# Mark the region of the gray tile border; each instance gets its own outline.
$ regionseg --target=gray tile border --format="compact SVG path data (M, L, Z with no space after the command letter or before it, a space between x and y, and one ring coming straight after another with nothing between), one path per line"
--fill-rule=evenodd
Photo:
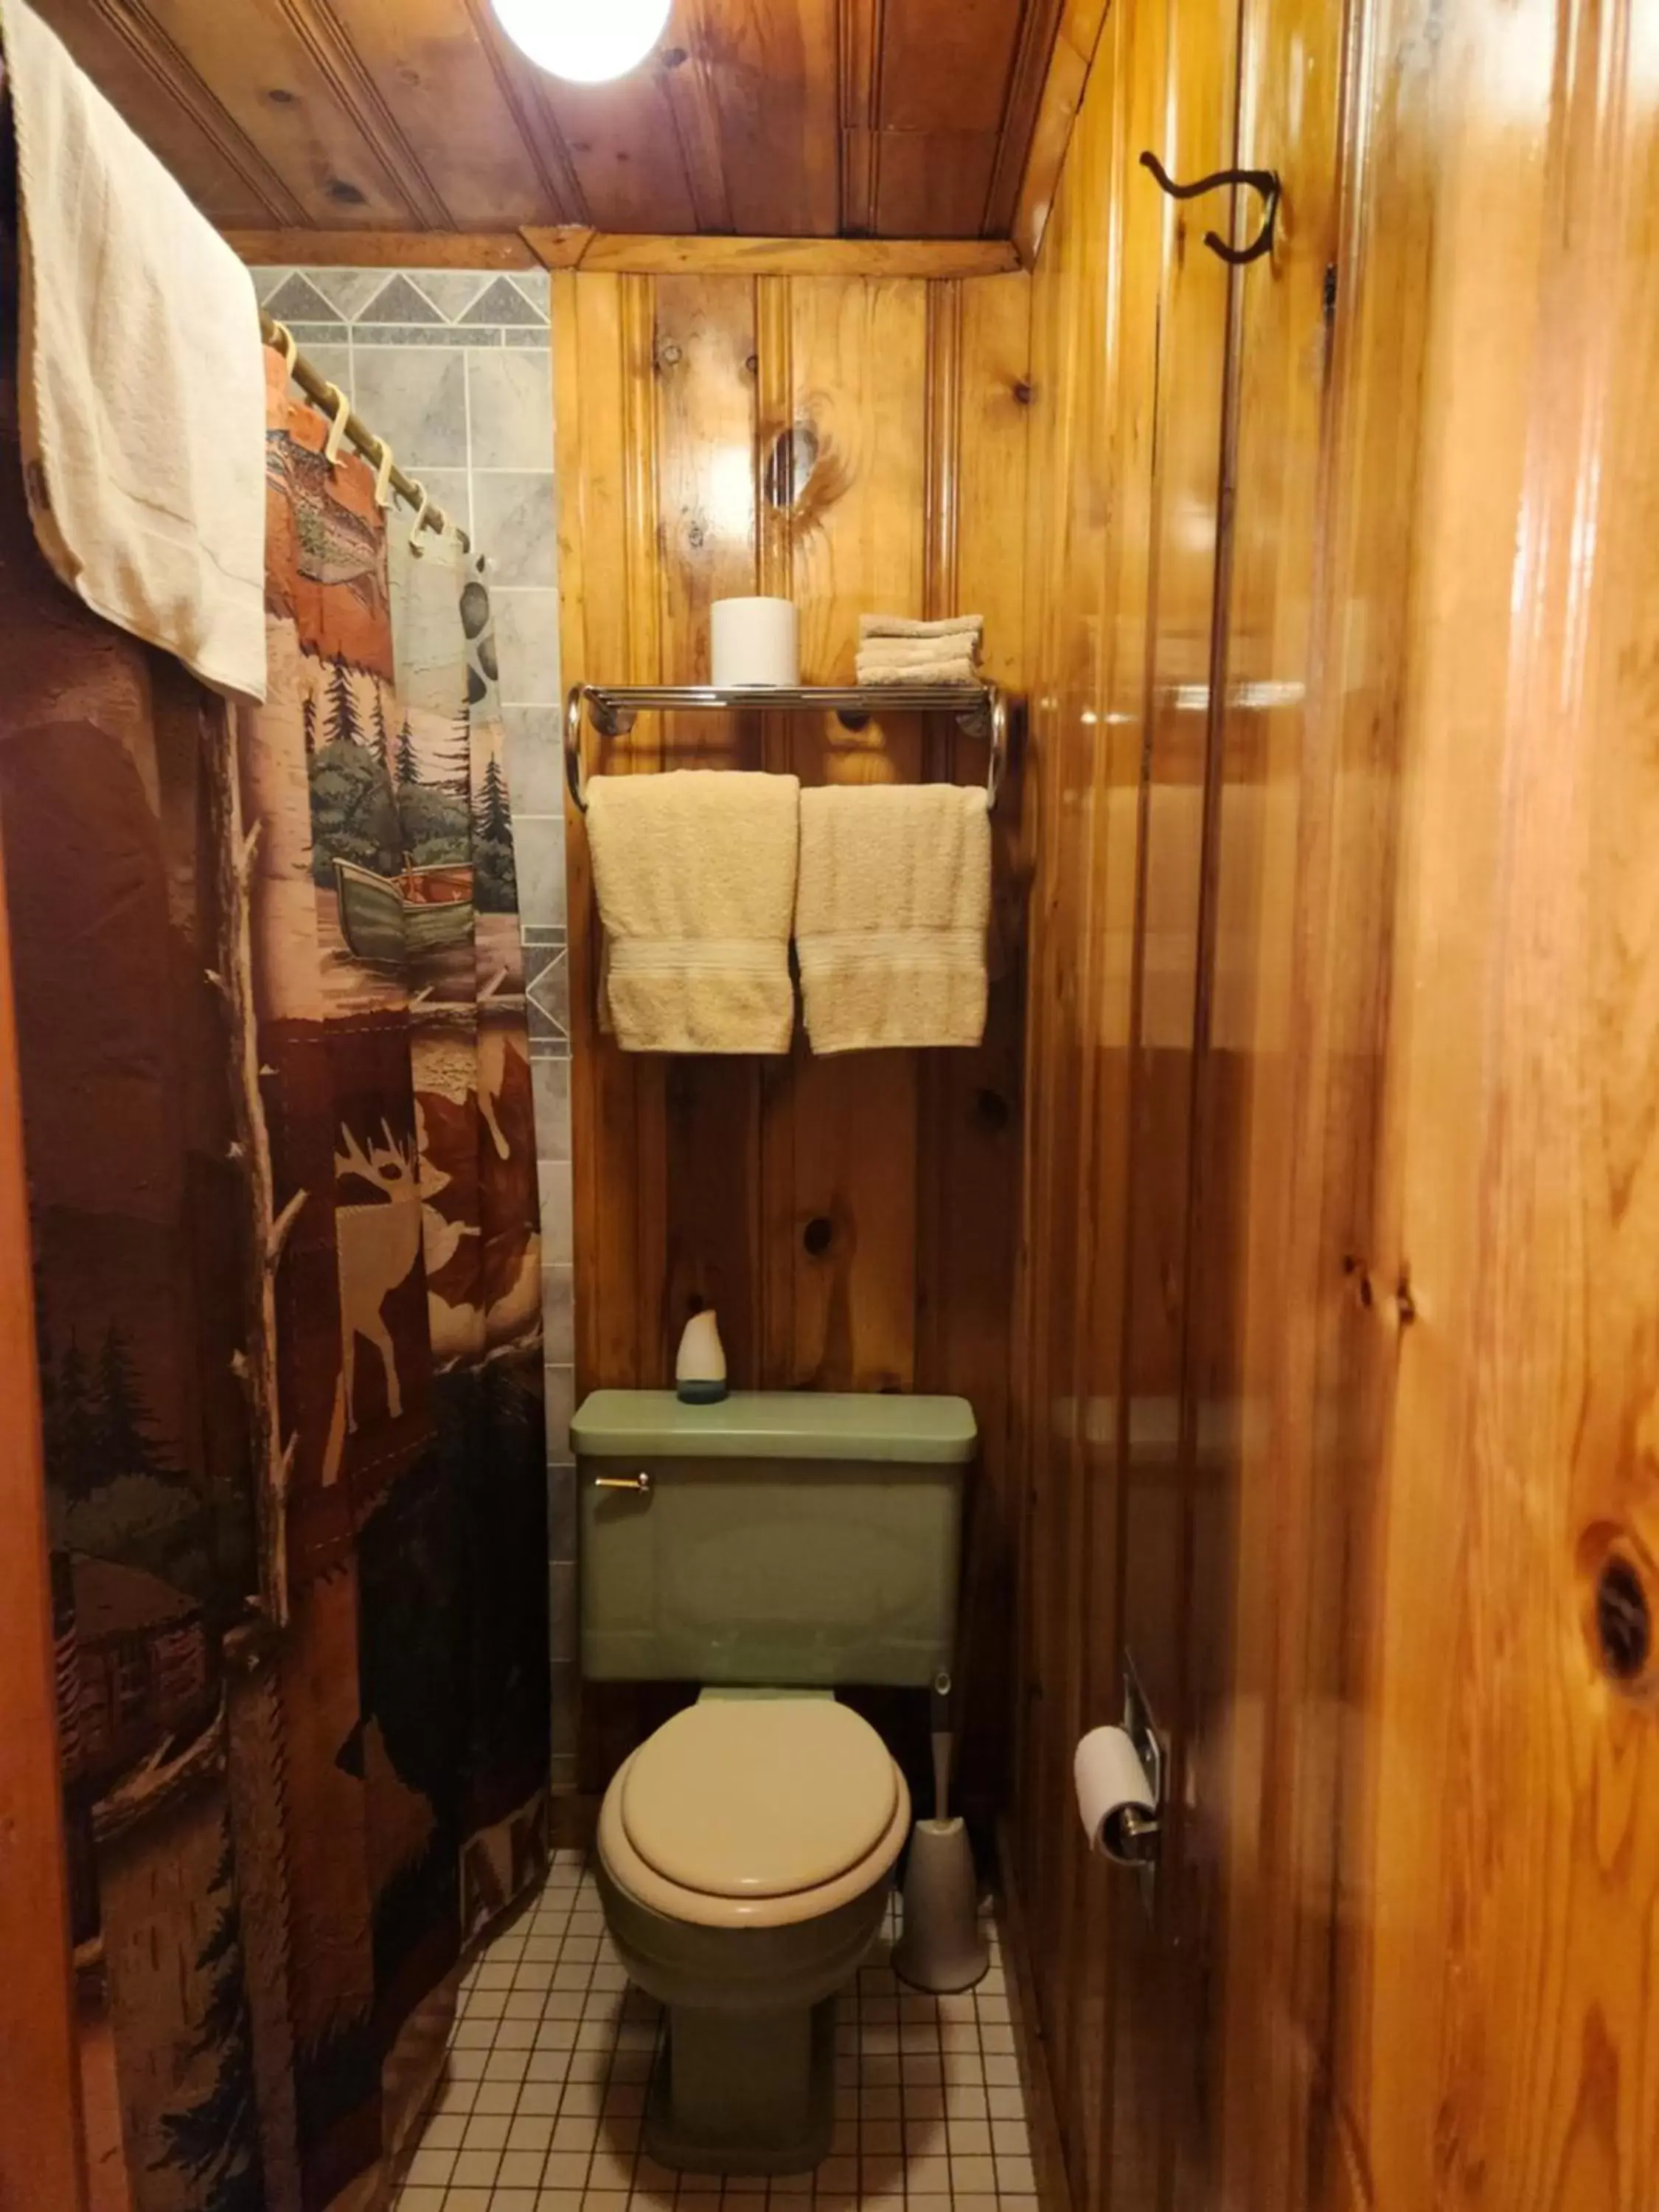
M548 316L503 274L491 280L483 292L457 319L466 325L528 326L538 324L545 327Z
M358 313L358 319L368 323L428 325L441 323L445 318L408 272L400 270L392 273Z
M493 282L489 272L477 270L419 270L411 272L426 296L433 301L447 321L454 324Z
M283 280L261 302L274 319L289 323L319 324L343 319L343 310L301 271L289 272Z
M353 325L354 341L360 346L390 349L419 346L459 350L501 346L503 336L499 331L460 331L443 323L423 325L382 324L362 321Z
M349 321L355 319L367 301L383 286L388 272L383 270L344 268L318 269L312 266L299 272L332 303L335 311Z
M550 1034L568 1038L570 1029L568 951L563 947L550 950L550 957L538 967L527 987L527 995L548 1025Z

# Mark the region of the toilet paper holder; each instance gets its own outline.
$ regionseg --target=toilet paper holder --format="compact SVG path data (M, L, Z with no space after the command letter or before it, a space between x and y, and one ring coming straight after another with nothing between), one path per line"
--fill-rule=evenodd
M1106 1846L1115 1860L1139 1870L1149 1881L1156 1868L1162 1831L1161 1814L1164 1801L1165 1757L1162 1741L1132 1659L1126 1652L1124 1664L1124 1705L1122 1726L1132 1742L1146 1776L1153 1808L1150 1813L1131 1806L1121 1807L1109 1822Z

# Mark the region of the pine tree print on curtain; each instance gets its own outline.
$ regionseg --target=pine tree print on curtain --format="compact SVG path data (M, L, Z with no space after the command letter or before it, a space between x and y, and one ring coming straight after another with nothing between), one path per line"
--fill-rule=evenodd
M538 1873L545 1857L547 1621L535 1158L517 921L493 840L486 885L476 880L474 762L481 791L500 746L485 698L470 701L459 549L429 537L418 561L374 505L371 472L355 458L329 467L321 420L288 392L279 356L269 356L268 704L240 717L244 817L261 826L252 901L263 1107L283 1238L276 1274L277 1399L290 1453L284 1498L291 1609L266 1709L241 1740L281 1776L267 1796L280 1829L287 1935L251 1979L257 2049L292 2051L292 2146L275 2142L262 2076L267 2169L294 2169L302 2211L362 2201L393 2166L441 2066L462 1942Z

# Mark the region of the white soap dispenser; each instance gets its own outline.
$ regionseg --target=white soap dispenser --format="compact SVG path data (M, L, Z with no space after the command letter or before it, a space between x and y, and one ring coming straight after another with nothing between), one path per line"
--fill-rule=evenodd
M676 1376L678 1397L684 1403L697 1405L714 1404L728 1395L726 1360L714 1310L710 1308L692 1316L684 1332L677 1357Z

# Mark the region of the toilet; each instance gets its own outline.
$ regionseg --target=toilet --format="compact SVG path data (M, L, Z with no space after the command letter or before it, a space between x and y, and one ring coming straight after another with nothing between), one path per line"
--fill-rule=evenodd
M833 2125L834 2002L875 1942L912 1816L907 1782L877 1731L834 1694L851 1684L925 1689L951 1659L964 1479L976 1444L973 1411L963 1399L845 1394L734 1394L716 1406L685 1406L669 1392L606 1391L590 1395L572 1424L581 1485L581 1659L586 1679L690 1680L701 1693L635 1750L609 1784L599 1820L597 1879L612 1941L630 1978L666 2008L666 2051L650 2089L643 2135L648 2155L680 2170L757 2173L805 2171L828 2153Z

